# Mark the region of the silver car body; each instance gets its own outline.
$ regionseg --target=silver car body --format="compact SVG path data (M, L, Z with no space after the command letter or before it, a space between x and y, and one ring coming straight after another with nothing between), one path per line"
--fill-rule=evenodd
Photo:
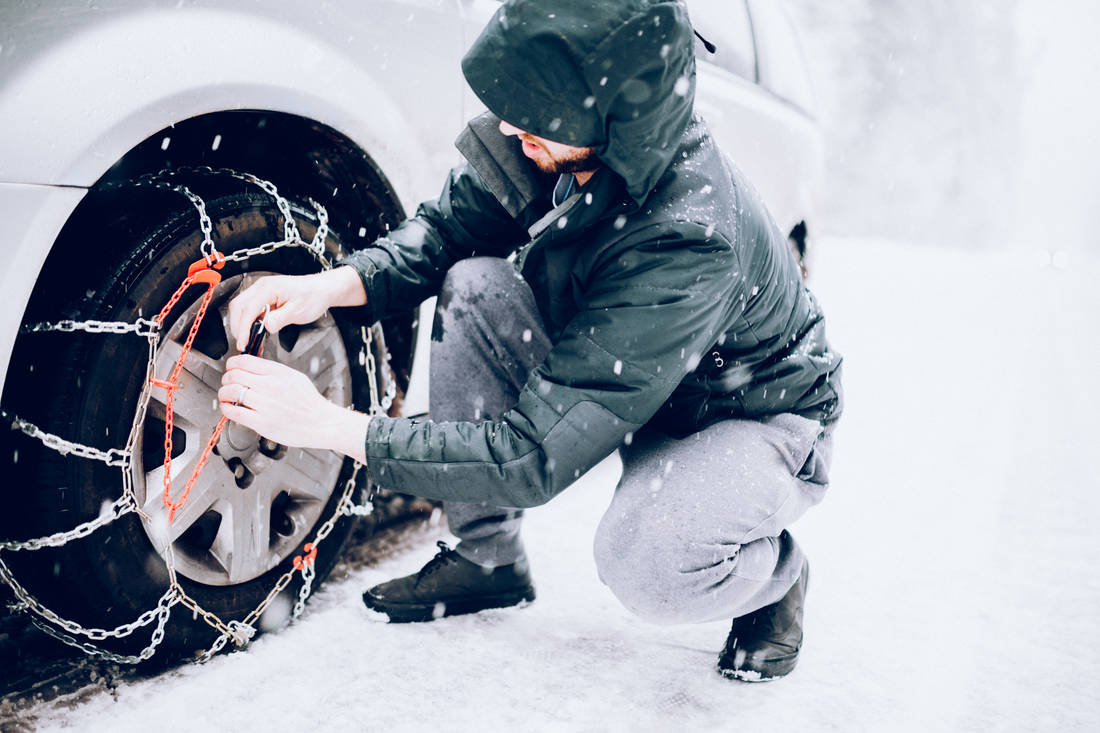
M466 120L482 109L460 75L459 58L500 4L494 0L368 0L364 2L161 0L104 0L99 3L37 0L4 4L0 11L0 216L7 240L0 249L0 289L6 301L0 312L0 390L26 304L56 237L90 186L137 144L183 120L225 110L251 109L290 113L320 122L343 134L366 152L388 180L405 211L437 194L446 170L459 159L452 142ZM766 47L759 42L750 79L729 72L700 54L697 105L723 147L757 185L784 232L812 219L822 175L822 147L819 130L805 106L791 101L805 90L785 96L780 83L764 88ZM426 411L426 329L422 328L405 413ZM722 30L728 8L742 3L689 2L697 26L705 34ZM768 72L804 78L803 63L790 48L776 50ZM773 2L750 2L753 31L760 42L765 23L776 23Z

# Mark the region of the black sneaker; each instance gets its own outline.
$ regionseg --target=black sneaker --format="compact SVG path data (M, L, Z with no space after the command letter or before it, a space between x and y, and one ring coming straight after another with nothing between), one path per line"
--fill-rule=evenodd
M389 581L367 590L362 596L364 604L370 609L387 615L390 623L424 622L443 617L472 613L486 609L507 607L535 600L535 591L530 579L528 565L525 558L511 565L487 568L466 560L444 542L437 542L440 550L418 573Z
M735 619L717 665L718 672L724 677L749 682L774 680L790 673L795 666L803 640L802 621L805 594L808 581L808 564L804 561L799 578L785 596L777 602Z

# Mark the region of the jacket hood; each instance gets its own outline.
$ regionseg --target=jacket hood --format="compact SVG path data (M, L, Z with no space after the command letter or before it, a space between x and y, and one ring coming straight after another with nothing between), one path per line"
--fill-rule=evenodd
M462 60L463 72L472 89L493 114L532 134L567 145L594 148L601 161L625 181L628 193L640 205L668 166L691 118L695 86L694 36L684 4L673 0L511 0L502 5Z

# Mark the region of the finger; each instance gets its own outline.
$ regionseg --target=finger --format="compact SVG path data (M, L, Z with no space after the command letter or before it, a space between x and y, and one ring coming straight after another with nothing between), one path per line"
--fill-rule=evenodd
M234 422L250 429L254 429L255 423L257 419L255 411L245 407L226 402L222 402L220 406L222 414L230 420Z
M253 319L249 319L249 314L254 311L258 293L255 287L260 283L254 283L241 292L231 300L229 305L230 329L235 341L238 351L243 350L247 344L248 327Z
M246 354L238 354L229 358L226 363L226 372L233 370L239 370L256 375L274 375L290 368L272 360Z
M243 351L246 347L252 323L263 314L267 307L276 308L278 299L277 293L273 283L273 278L269 276L259 279L236 296L230 303L230 329L236 343L238 351Z
M235 369L228 369L222 376L221 382L222 386L233 385L247 386L253 388L258 386L259 375L239 368Z
M217 393L218 400L220 404L228 404L248 407L252 408L254 405L255 392L247 385L236 383L232 383L220 387Z
M269 333L276 334L291 321L293 316L291 307L286 299L281 299L278 297L274 296L261 307L257 317L264 317L264 324L265 328ZM269 306L271 308L265 313L265 309Z

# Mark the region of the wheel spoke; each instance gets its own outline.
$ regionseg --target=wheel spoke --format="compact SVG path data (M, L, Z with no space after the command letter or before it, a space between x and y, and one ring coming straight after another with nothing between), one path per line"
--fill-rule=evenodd
M161 463L145 473L145 495L142 509L152 516L163 503L163 486L165 469ZM189 445L186 451L172 460L170 464L171 472L171 480L170 491L174 494L182 490L194 467L199 451L193 445Z
M179 387L175 392L173 403L174 422L180 426L189 425L201 432L212 430L220 418L218 407L217 392L221 384L221 372L219 364L204 355L197 356L192 352L179 376ZM155 377L160 380L167 380L176 361L158 360ZM154 403L167 404L167 391L164 387L153 385L151 393ZM166 349L178 355L183 349L174 342L166 342L173 345Z
M182 374L189 374L197 381L212 387L220 386L221 376L224 371L224 366L222 362L193 348L189 351L183 367ZM158 379L167 379L176 364L183 349L183 344L167 338L161 343L155 372Z
M175 428L184 432L185 440L185 450L173 458L172 467L173 474L186 469L197 456L201 444L205 437L200 437L200 428L190 419L174 410L174 419L173 424ZM145 418L154 420L162 424L166 421L166 406L159 398L155 398L150 401ZM163 427L158 428L155 432L148 431L148 423L143 427L141 442L150 441L160 447L164 439ZM146 476L146 483L153 482L159 485L163 480L163 469L154 477ZM157 450L158 459L154 466L162 466L162 453ZM146 466L150 472L157 468ZM179 445L173 448L178 449Z
M326 464L321 457L302 452L302 458L298 457L299 449L291 448L287 458L273 463L264 471L261 478L266 490L270 490L272 497L280 491L285 491L295 499L302 500L327 501L332 492L336 472L330 461Z
M228 573L230 583L241 582L257 575L266 569L270 531L270 503L260 501L259 494L252 492L241 492L229 501L228 517L224 516L216 538L210 551Z
M188 495L187 500L176 512L172 521L169 525L169 534L171 541L175 541L229 491L237 491L233 478L224 463L219 461L209 463L200 474ZM181 493L190 477L190 471L173 481L173 500L178 501L180 496L175 493L177 484Z
M227 341L230 347L230 353L238 353L235 346L235 340L232 334L228 306L229 301L227 299L218 310L218 314L221 323L226 335ZM238 293L241 291L238 289Z
M202 471L188 495L187 501L177 510L170 524L167 518L167 510L163 498L163 467L158 467L146 475L146 495L142 510L153 519L154 525L162 529L157 534L156 543L160 551L167 542L174 542L230 490L237 491L232 476L222 462L211 462ZM171 487L173 501L178 501L191 475L191 465L177 467L173 461L173 476Z
M307 375L317 384L319 377L334 366L336 359L332 346L332 340L337 337L335 330L330 328L318 327L325 322L323 320L312 326L302 328L293 349L287 352L280 342L277 349L277 360Z

